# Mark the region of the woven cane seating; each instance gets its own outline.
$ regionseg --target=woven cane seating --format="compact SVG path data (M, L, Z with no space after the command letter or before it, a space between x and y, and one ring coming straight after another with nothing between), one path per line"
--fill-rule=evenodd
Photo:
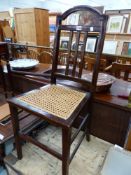
M14 98L8 100L10 107L11 112L15 138L18 159L22 159L22 148L21 141L28 141L56 157L62 161L62 175L69 175L69 165L73 158L81 143L85 136L89 142L90 126L90 111L91 99L93 92L95 92L101 54L106 30L107 16L102 14L94 8L87 6L77 6L68 10L64 13L62 15L58 16L57 23L56 35L53 52L53 58L51 76L51 84L35 90L26 93ZM46 121L49 123L59 127L62 129L62 153L56 151L43 143L39 143L37 140L32 138L24 133L21 132L19 128L19 123L17 115L18 111L18 107L35 115L41 119ZM98 37L98 42L96 42L96 60L93 71L92 75L92 80L90 83L87 79L82 79L82 75L84 67L86 46L87 40L89 36ZM66 32L69 38L68 47L64 50L67 54L66 60L65 69L62 73L58 71L59 57L61 51L60 44L62 32ZM65 24L65 21L70 15L78 13L80 16L81 21L78 22L78 25L74 24ZM80 138L78 143L71 154L70 149L73 142L79 133L83 128L83 133ZM59 85L64 81L69 81L70 83L79 84L81 88L75 87L68 87L64 85ZM78 120L79 122L78 128L75 133L71 132ZM75 39L76 46L72 51L72 44ZM73 55L73 61L70 61L72 53ZM89 32L93 32L91 36ZM80 63L78 66L78 58ZM80 50L78 47L82 46ZM57 79L60 83L58 85ZM85 16L88 18L85 20ZM28 75L27 71L25 74ZM81 15L85 13L86 15ZM86 23L81 22L86 21Z
M82 101L86 94L82 92L77 91L69 88L58 85L51 85L49 86L44 87L46 88L42 88L39 90L33 91L23 96L18 98L19 100L24 102L28 104L41 110L45 111L63 119L68 119L73 112L79 104Z

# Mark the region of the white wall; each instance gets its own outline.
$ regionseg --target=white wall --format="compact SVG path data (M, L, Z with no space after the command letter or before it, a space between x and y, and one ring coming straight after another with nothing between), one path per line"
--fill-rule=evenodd
M10 9L8 8L14 8L15 7L20 8L24 8L37 7L41 8L43 4L43 2L42 1L32 0L0 0L3 2L0 2L0 11L6 11Z
M131 0L121 0L117 1L113 0L1 0L0 3L0 11L6 11L10 8L13 7L24 8L35 7L44 8L48 9L52 11L62 12L76 5L81 5L79 4L94 6L105 6L105 9L131 9Z

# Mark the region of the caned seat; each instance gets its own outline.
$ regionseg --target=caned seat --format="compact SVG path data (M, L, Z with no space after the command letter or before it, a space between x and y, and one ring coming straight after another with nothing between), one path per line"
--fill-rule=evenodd
M81 143L85 136L89 141L90 127L90 114L92 94L95 92L98 73L100 61L100 56L102 52L107 20L107 16L102 14L94 8L87 6L77 6L68 10L64 13L58 17L57 22L56 33L56 37L53 52L53 60L51 76L51 84L45 86L40 88L20 95L16 97L12 98L8 100L10 107L14 132L15 139L18 158L21 159L22 157L22 148L21 141L24 140L32 143L56 157L62 161L62 175L69 175L69 165ZM39 143L37 140L32 138L25 133L21 132L19 127L18 114L18 108L19 108L29 112L29 113L34 114L39 118L48 122L49 123L59 127L62 129L62 153L58 152L52 148L49 147L43 143ZM85 58L86 43L91 32L93 37L97 35L98 41L96 44L96 61L94 67L92 71L92 78L91 82L83 78L83 73ZM66 61L64 71L59 72L58 68L60 51L61 53L60 43L62 32L66 32L69 38L68 47L66 50ZM69 16L75 14L79 15L78 25L74 24L67 25L65 21ZM79 133L83 128L83 133L78 143L71 154L70 150L71 146L73 142ZM72 129L77 121L79 121L79 125L75 133L72 134ZM67 81L76 83L75 87L64 85ZM29 72L19 71L18 74L22 74L29 75ZM72 51L72 44L75 39L76 46ZM81 21L85 21L85 15L87 19L85 24ZM73 61L70 61L72 53L73 55ZM79 49L79 45L82 45L81 49ZM85 88L79 88L77 87L87 87ZM59 85L57 81L57 80L59 80ZM61 85L62 82L66 82ZM79 60L79 66L78 63L78 58ZM87 88L88 86L88 92L86 88Z
M25 95L21 97L18 97L18 101L19 100L27 104L39 109L47 112L65 120L69 118L73 112L86 95L86 93L80 92L67 87L65 87L61 85L48 85L50 86L46 86L38 90L28 93Z

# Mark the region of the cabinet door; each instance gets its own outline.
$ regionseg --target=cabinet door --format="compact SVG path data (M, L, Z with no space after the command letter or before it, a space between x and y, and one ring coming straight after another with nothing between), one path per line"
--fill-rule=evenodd
M29 12L25 13L19 13L15 14L15 18L16 30L17 42L25 42L25 43L27 42L31 44L36 44L36 35L35 20L34 13L32 12L27 13Z

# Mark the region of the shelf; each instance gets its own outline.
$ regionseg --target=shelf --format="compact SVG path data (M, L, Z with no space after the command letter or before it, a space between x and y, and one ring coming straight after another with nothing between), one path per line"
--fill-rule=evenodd
M123 36L131 36L131 33L106 33L106 35L115 35L120 36L118 35Z

